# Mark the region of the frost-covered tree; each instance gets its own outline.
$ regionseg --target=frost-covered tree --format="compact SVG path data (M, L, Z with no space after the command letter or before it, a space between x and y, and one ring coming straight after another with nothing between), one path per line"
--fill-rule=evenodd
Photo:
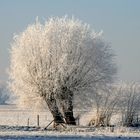
M120 97L120 93L119 95L120 89L117 87L119 86L113 85L106 85L101 88L98 89L97 87L95 91L94 89L93 100L93 106L94 110L93 114L93 118L90 120L89 125L100 126L109 126L110 124L110 122L112 115L116 113L118 103L120 103L119 99Z
M116 70L113 60L113 54L108 43L105 43L101 36L101 33L97 33L92 30L89 25L85 24L80 21L75 19L70 19L66 17L63 18L52 18L43 24L37 21L35 24L28 26L26 30L22 33L18 35L14 36L14 40L12 45L11 54L10 79L11 81L10 86L12 90L19 98L19 102L23 104L30 104L30 107L34 105L38 100L42 99L47 105L53 116L56 123L60 123L75 124L75 120L73 114L73 100L76 95L81 99L76 102L85 102L80 100L86 95L87 91L91 91L94 86L99 86L112 81L114 77Z
M0 104L7 104L5 103L9 100L10 96L7 90L5 85L0 83Z
M138 118L137 118L140 112L140 85L137 83L132 82L130 83L122 83L121 85L121 89L120 93L121 91L120 98L121 96L120 101L119 106L118 106L122 113L122 124L125 126L132 126L136 124L137 123L139 122L136 122Z

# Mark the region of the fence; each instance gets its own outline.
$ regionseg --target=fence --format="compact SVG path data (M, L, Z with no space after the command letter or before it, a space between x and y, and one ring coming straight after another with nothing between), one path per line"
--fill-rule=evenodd
M9 106L0 106L0 125L18 126L46 126L51 120L52 122L52 117L50 113L45 111L40 111L36 112L32 110L21 110L17 109L14 105L13 107Z
M36 112L32 110L22 110L15 107L17 106L9 105L11 106L5 105L7 106L0 106L0 125L18 126L39 126L44 127L48 125L53 119L51 113L48 111L40 111ZM81 115L80 118L80 122L76 122L79 123L81 124L79 125L87 125L90 120L93 116L93 115L92 111L91 114L87 111L84 111L89 113L83 113L82 117ZM77 110L75 114L80 114L81 112ZM139 116L137 116L138 121L140 120ZM113 116L113 119L115 122L114 118ZM119 122L121 119L120 117L120 119ZM84 112L83 110L82 112Z

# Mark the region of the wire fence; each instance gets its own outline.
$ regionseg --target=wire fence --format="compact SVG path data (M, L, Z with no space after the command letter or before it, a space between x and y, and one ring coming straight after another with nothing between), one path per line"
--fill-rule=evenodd
M25 111L27 112L23 111L25 112L20 111L20 112L15 110L13 111L7 112L3 111L5 112L0 111L0 125L4 125L17 126L43 126L47 125L48 122L52 120L49 120L49 118L46 113L42 112L38 113L40 112L34 113L36 112L31 112Z
M52 122L52 117L50 113L45 111L37 111L29 110L19 109L14 105L4 105L2 106L1 104L0 109L0 125L18 126L46 126L51 120Z
M45 110L43 111L24 110L19 109L14 106L10 106L12 105L8 106L0 106L0 125L17 126L39 126L44 127L48 125L53 119L53 118L50 112ZM75 114L77 115L82 113L83 114L82 117L83 117L82 121L78 122L81 126L83 123L84 120L85 122L86 118L89 122L90 120L93 116L92 112L88 113L90 111L86 110L84 111L76 110L75 109ZM137 117L137 121L140 121L140 117L138 114ZM84 116L85 114L85 118Z

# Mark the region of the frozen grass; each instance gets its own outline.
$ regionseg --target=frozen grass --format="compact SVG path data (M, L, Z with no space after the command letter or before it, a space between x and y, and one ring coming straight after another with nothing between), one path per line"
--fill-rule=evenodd
M104 131L87 131L87 129L81 129L73 131L53 131L47 130L45 131L41 129L29 128L28 129L25 127L18 127L18 129L15 127L10 127L9 130L7 125L7 128L4 128L4 125L3 128L0 128L0 138L3 139L41 139L39 140L45 139L49 140L49 139L53 140L56 139L60 140L58 139L66 140L64 139L81 140L92 140L90 139L97 140L129 140L127 139L135 140L139 140L140 138L139 133L133 132L129 133L119 132L115 133L117 132L112 133L106 130Z

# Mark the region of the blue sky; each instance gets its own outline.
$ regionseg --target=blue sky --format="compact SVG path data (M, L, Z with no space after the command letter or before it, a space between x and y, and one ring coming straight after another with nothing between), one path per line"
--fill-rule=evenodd
M6 74L6 70L9 65L9 54L10 44L12 41L13 34L15 33L17 34L23 31L28 25L34 22L37 15L41 21L43 21L52 16L57 16L61 17L65 15L74 16L78 18L84 22L88 23L92 26L95 31L104 30L104 37L106 41L110 42L114 51L116 55L116 60L118 67L118 80L129 81L140 81L140 0L21 0L0 0L0 81L5 81L8 79L8 75Z

